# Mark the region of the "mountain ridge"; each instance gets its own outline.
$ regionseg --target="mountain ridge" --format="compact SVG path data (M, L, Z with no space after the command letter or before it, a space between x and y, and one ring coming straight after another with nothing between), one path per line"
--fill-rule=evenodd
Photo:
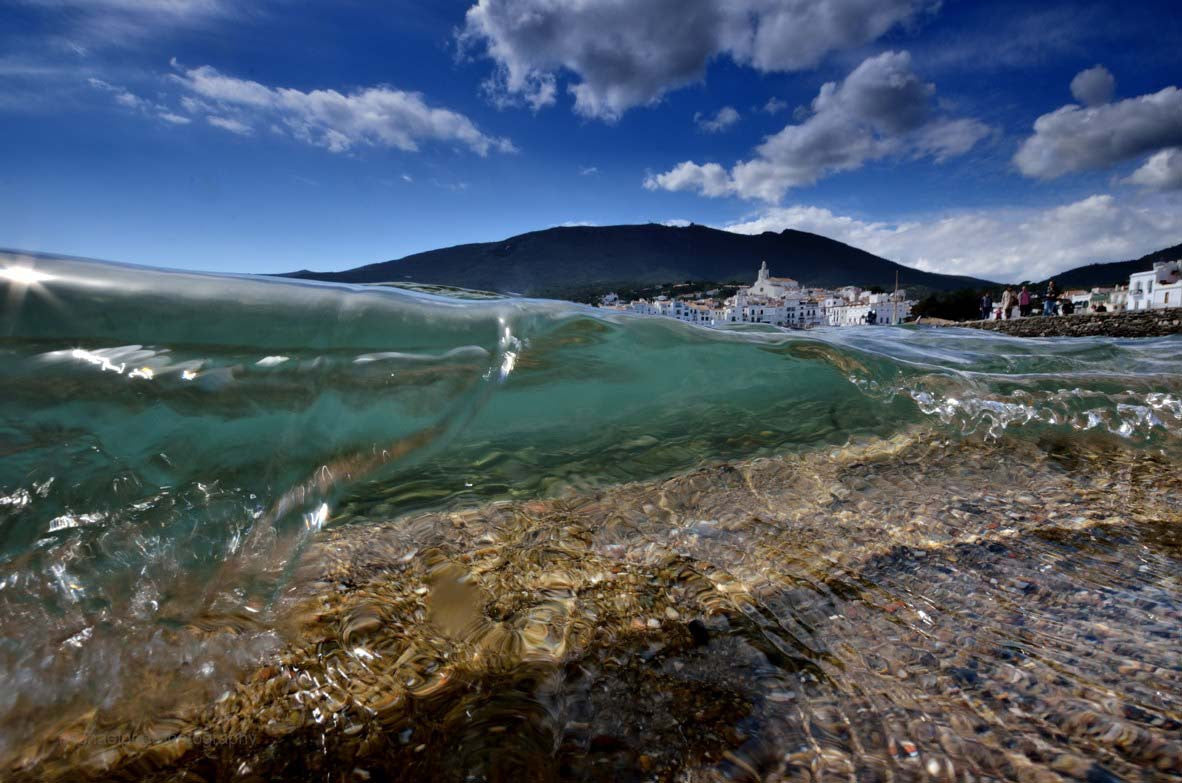
M775 276L795 278L804 286L892 286L898 271L900 286L947 290L998 285L978 278L925 272L897 263L824 236L790 229L753 235L739 234L694 224L685 227L656 224L556 227L520 234L497 242L471 243L436 249L338 272L297 271L283 276L336 282L365 283L407 281L537 295L593 287L698 280L721 282L753 280L761 262L766 261Z
M411 282L532 295L562 296L619 286L646 285L685 281L742 282L753 280L760 263L766 260L774 276L796 278L803 286L832 287L846 285L892 287L897 273L901 287L945 291L1000 288L1008 284L967 276L927 272L898 263L822 235L792 229L758 234L740 234L696 224L673 226L651 223L608 226L560 226L528 232L492 242L467 243L418 253L337 272L296 271L279 276L347 283ZM1131 260L1087 264L1052 276L1061 290L1126 283L1130 272L1151 268L1153 261L1182 258L1181 243Z
M1106 286L1117 284L1127 285L1129 276L1133 272L1148 271L1156 261L1169 261L1182 259L1182 243L1152 252L1136 259L1120 261L1093 263L1076 267L1041 281L1040 285L1052 279L1060 290Z

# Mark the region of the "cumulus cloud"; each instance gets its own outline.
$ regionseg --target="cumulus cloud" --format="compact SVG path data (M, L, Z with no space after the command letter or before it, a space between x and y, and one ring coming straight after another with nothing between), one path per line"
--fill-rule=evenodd
M908 52L888 52L866 59L840 83L825 83L812 103L811 112L800 124L790 124L757 147L755 158L735 164L729 172L717 163L700 164L686 160L667 172L648 177L643 184L650 190L695 190L706 196L737 196L776 202L791 188L809 185L830 174L857 169L867 162L893 155L929 156L941 161L969 150L991 131L980 121L931 116L935 86L924 82L911 70Z
M1088 106L1098 106L1109 102L1113 97L1115 90L1115 77L1101 64L1077 73L1070 84L1070 89L1073 96L1080 102Z
M1071 172L1103 168L1168 148L1182 146L1182 91L1171 85L1158 92L1109 103L1084 107L1071 103L1038 118L1034 125L1034 134L1022 142L1014 160L1019 170L1028 177L1051 179Z
M420 93L397 90L384 86L364 88L347 93L331 90L302 91L289 88L272 88L257 82L224 75L208 65L186 70L173 60L178 72L173 78L195 97L181 102L190 112L208 112L209 122L232 131L263 122L302 141L336 152L343 152L359 146L391 147L406 151L416 151L422 142L451 142L460 144L483 156L492 151L511 152L516 150L508 139L488 136L479 130L466 116L453 111L428 105Z
M1182 189L1182 149L1176 148L1171 148L1158 152L1152 156L1125 181L1129 183L1162 190Z
M496 68L484 88L499 103L524 102L536 110L556 102L559 77L565 73L575 77L568 87L580 115L612 121L633 107L656 101L666 92L703 78L708 61L720 55L763 72L797 71L813 67L831 52L865 44L935 3L930 0L649 0L643 3L618 0L480 0L468 9L459 40L462 51L480 53L492 59Z
M821 234L890 259L927 271L973 276L1002 281L1041 279L1086 263L1131 259L1182 241L1182 210L1176 198L1161 196L1151 203L1125 204L1107 194L1098 194L1069 204L1047 208L999 209L964 212L930 219L892 223L840 215L826 209L801 205L768 209L759 216L724 227L738 233L755 234L789 228Z
M704 115L699 112L694 114L694 121L700 130L709 133L717 133L728 129L740 120L740 116L737 110L730 106L724 106L713 116Z
M686 160L667 172L650 176L644 181L644 186L651 190L660 188L673 191L684 190L695 190L706 196L713 197L730 195L735 192L735 187L727 170L717 163L699 164Z

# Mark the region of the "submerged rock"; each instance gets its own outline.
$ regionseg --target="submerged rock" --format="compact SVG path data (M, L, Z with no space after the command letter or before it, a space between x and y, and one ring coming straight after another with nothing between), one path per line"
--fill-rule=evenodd
M4 765L9 780L142 779L664 780L761 779L771 780L1182 779L1178 694L1182 692L1182 599L1174 541L1182 476L1161 455L1120 451L1098 441L1105 458L1065 460L1026 442L950 444L917 436L821 453L706 467L673 478L551 499L428 513L378 522L362 497L350 502L363 524L340 519L315 540L273 612L287 644L251 668L219 699L119 723L93 710L48 732ZM1033 500L1065 510L1062 525L1023 513ZM209 623L208 634L240 633L233 624ZM849 492L838 507L831 502L834 484Z

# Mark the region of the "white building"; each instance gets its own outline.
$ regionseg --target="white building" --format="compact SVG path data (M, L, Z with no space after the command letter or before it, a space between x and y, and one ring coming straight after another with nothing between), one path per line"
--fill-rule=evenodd
M832 326L847 326L864 324L869 309L859 304L848 303L842 300L841 304L826 308L826 324Z
M815 299L801 300L798 306L797 319L799 326L806 327L822 326L825 322L824 308L822 302Z
M901 292L894 294L872 294L853 286L846 286L836 292L818 288L802 290L798 282L790 278L771 277L766 262L762 262L754 285L738 289L735 295L720 303L715 300L693 302L661 295L651 302L643 299L634 301L625 306L615 305L612 309L624 309L639 314L664 316L696 324L714 326L742 323L759 323L792 328L807 328L824 325L841 326L872 323L881 324L899 324L909 317L914 302L906 300ZM604 306L610 307L605 296Z
M747 289L748 296L753 298L778 299L799 298L801 294L800 285L796 280L789 278L770 277L767 262L763 261L758 271L756 282Z
M1091 311L1092 295L1092 291L1074 290L1066 293L1073 305L1076 313L1085 313Z
M873 294L859 291L857 299L852 301L834 298L825 301L825 322L832 326L847 326L865 324L887 325L901 323L909 317L914 302L903 298L903 291L896 294Z
M1127 310L1145 310L1150 309L1156 273L1155 270L1130 274Z
M815 306L802 307L802 293L798 282L790 278L771 277L766 262L762 262L755 283L746 289L740 288L733 297L726 300L723 308L715 311L715 325L727 323L760 323L788 327L797 327L815 324L817 318ZM802 311L806 314L802 321Z
M1143 310L1182 306L1182 260L1167 262L1155 262L1153 270L1130 274L1127 298L1127 310Z

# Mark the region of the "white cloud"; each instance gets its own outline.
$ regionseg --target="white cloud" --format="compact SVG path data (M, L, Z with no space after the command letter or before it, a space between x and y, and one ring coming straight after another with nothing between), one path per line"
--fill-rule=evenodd
M788 103L785 101L775 97L771 97L761 109L766 113L773 115L785 110L788 108Z
M866 44L926 8L938 5L930 0L648 0L642 3L620 0L480 0L468 10L459 38L462 51L479 51L493 60L496 69L485 88L499 103L523 101L536 110L556 102L558 77L566 72L576 78L568 87L580 115L612 121L633 107L653 102L667 92L703 78L708 61L720 55L763 72L799 71L815 66L830 52Z
M1077 73L1070 83L1070 89L1073 96L1080 102L1088 106L1098 106L1108 103L1112 98L1115 91L1115 77L1101 64Z
M1120 202L1110 195L1100 194L1058 207L969 211L929 219L892 223L839 215L822 208L801 205L768 209L757 217L724 227L738 233L754 234L791 228L821 234L901 263L927 271L975 276L1002 281L1041 279L1086 263L1131 259L1182 242L1182 205L1175 198L1160 196L1149 202L1133 204Z
M935 86L924 82L911 69L907 52L888 52L866 59L840 83L825 83L812 103L812 113L799 124L791 124L763 141L752 159L738 163L728 172L717 163L682 162L670 171L646 178L644 184L647 189L695 190L706 196L734 195L776 203L790 188L810 185L829 174L857 169L867 162L893 155L929 156L941 161L967 151L991 131L977 120L930 117Z
M154 116L161 120L176 125L189 123L190 119L173 112L164 104L148 100L134 94L123 87L95 78L90 78L86 81L93 88L109 94L113 97L116 104L140 113Z
M581 176L594 176L600 174L599 169L595 166L590 166L586 167L581 167L579 171Z
M252 127L236 119L211 115L206 118L209 124L239 135L250 135L254 132Z
M1025 176L1047 179L1078 171L1103 168L1167 148L1182 146L1182 90L1171 86L1154 93L1105 104L1086 107L1069 104L1038 118L1034 124L1034 134L1023 142L1013 159Z
M115 95L116 102L129 108L141 108L144 103L144 101L138 97L128 92L121 92Z
M199 100L190 96L183 96L180 100L182 107L191 114L207 113L213 111L213 107L207 103Z
M87 79L87 83L92 87L98 90L111 94L116 103L129 108L140 108L147 103L141 99L122 87L111 84L103 80L91 77Z
M706 196L712 197L730 195L734 193L735 187L726 169L716 163L697 164L688 160L679 164L670 171L645 178L644 186L651 190L659 188L672 191L685 190L695 190Z
M1182 149L1176 148L1170 148L1160 151L1152 156L1125 181L1129 183L1162 190L1169 190L1182 188Z
M672 227L687 227L692 225L692 221L685 219L675 218L661 221L661 225Z
M979 121L970 118L936 120L928 124L916 132L914 140L914 154L920 157L931 157L938 163L942 163L949 159L966 153L980 141L994 131Z
M466 116L453 111L428 105L420 93L397 90L384 86L363 88L349 93L327 90L302 91L289 88L271 88L257 82L224 75L208 65L187 70L172 60L179 73L173 78L199 99L182 102L191 111L216 111L215 117L232 119L241 126L267 121L274 127L302 141L338 153L360 146L391 147L406 151L417 151L421 142L452 142L460 144L483 157L491 151L512 152L516 150L509 140L485 135Z
M730 106L724 106L712 117L703 115L699 112L694 114L694 122L703 132L712 133L717 133L728 129L740 120L740 116L737 110Z

